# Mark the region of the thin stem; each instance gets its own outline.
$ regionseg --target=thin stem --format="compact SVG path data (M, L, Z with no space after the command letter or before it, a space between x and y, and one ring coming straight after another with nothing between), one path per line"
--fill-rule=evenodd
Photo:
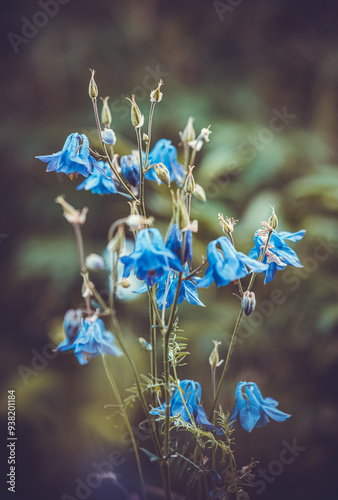
M105 150L105 147L102 136L102 131L98 114L97 101L96 99L92 99L93 106L94 112L95 117L98 131L100 140L102 147L103 150Z
M138 147L139 156L140 168L140 209L141 213L145 218L146 210L145 212L144 195L144 172L142 156L142 145L141 132L140 128L137 128L136 131Z
M130 435L134 451L138 469L138 471L142 487L143 493L144 498L147 498L141 464L140 458L137 446L135 439L125 407L122 400L117 386L108 365L105 354L103 354L102 357L103 362L106 373L114 393L119 406L122 412L122 416L124 420L125 424Z
M84 248L82 234L80 225L76 223L75 222L72 226L74 230L76 241L78 254L81 273L85 272L86 268L85 263L84 252ZM90 297L86 296L88 297L85 297L85 301L87 314L91 314Z
M241 280L239 279L237 279L237 282L241 296L242 298L243 294L243 288L241 282ZM229 233L229 238L231 242L235 249L235 247L234 240L232 235L233 234Z
M268 237L262 254L258 260L261 262L262 262L265 256L270 240L272 233L272 231L269 231ZM257 274L258 273L253 273L250 280L247 290L248 291L250 291L252 287Z

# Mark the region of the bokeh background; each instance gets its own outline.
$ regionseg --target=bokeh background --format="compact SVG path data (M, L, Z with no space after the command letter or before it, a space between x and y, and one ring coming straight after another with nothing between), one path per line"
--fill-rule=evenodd
M17 498L42 499L78 498L74 489L96 469L92 464L108 460L111 453L119 449L125 462L114 470L129 491L137 491L134 463L120 418L108 418L114 411L114 401L99 358L81 368L71 354L52 355L51 350L62 338L62 318L67 309L81 304L80 283L73 233L53 199L61 193L76 207L89 206L89 215L84 230L87 253L104 251L107 228L115 219L129 212L123 199L75 191L77 181L45 172L45 166L33 156L59 151L69 132L86 133L95 142L95 125L88 93L89 68L96 68L100 96L109 95L119 154L128 153L136 144L125 97L134 92L142 111L147 114L149 92L160 77L165 80L163 101L157 106L154 123L154 141L165 136L177 146L188 116L194 116L196 129L212 124L212 138L197 157L196 179L206 190L208 202L193 204L193 216L199 219L200 229L195 245L195 262L205 253L207 242L220 235L217 212L239 219L235 235L238 247L250 251L253 233L270 214L270 204L275 206L281 230L307 229L305 239L294 246L304 265L303 270L287 269L266 286L257 278L258 311L242 328L222 395L223 407L230 409L238 380L255 380L265 395L279 399L281 409L294 415L282 425L275 422L249 433L236 429L236 457L239 468L249 463L252 456L265 468L278 459L286 443L296 442L305 449L258 494L256 489L248 490L250 497L263 499L334 498L338 462L337 387L338 365L337 308L338 186L337 164L338 66L337 3L333 1L309 2L304 0L180 1L65 1L37 31L22 30L42 8L37 1L6 1L0 21L2 34L1 211L1 373L2 453L5 447L7 390L15 387L17 402ZM189 365L181 369L180 377L202 381L204 406L210 405L210 378L208 361L213 339L222 340L221 357L225 357L227 344L239 303L231 286L217 290L213 287L199 294L208 307L204 309L184 304L179 321L189 341ZM146 297L134 301L118 305L122 323L141 372L147 373L147 353L139 351L137 338L148 334ZM170 212L169 197L164 188L149 187L147 198L149 209L162 228ZM121 388L133 383L127 365L120 359L110 363ZM82 490L83 498L119 498L109 482L91 492ZM147 468L147 481L158 485L157 468ZM7 492L4 460L1 478L1 491ZM103 276L97 276L99 289L107 286ZM136 405L131 414L138 420L142 417ZM284 121L270 121L284 111ZM25 41L8 37L9 33L25 37Z

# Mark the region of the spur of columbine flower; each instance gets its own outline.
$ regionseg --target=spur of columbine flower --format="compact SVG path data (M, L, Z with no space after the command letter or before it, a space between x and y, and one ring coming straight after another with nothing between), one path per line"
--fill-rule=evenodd
M267 270L268 265L259 262L241 252L238 252L227 237L223 236L209 243L207 250L207 256L209 265L203 278L198 280L197 287L208 287L215 280L217 287L226 285L232 281L245 277L250 271L259 272ZM219 244L221 248L221 252L217 249L217 244Z
M77 185L77 190L82 190L91 191L92 193L101 195L106 194L113 194L117 193L117 188L114 181L112 177L112 171L107 162L100 161L96 163L100 166L100 170L94 170L92 174L87 177L78 187ZM102 174L101 171L105 171L105 175Z
M66 337L55 350L60 351L64 351L73 350L76 357L81 365L87 364L89 360L100 355L107 354L120 357L122 354L121 350L114 344L115 338L111 332L106 331L103 321L95 315L85 319L81 318L78 322L79 316L76 310L72 314L69 310L65 315L64 326Z
M271 397L264 398L255 382L239 382L236 388L235 394L236 400L235 405L231 413L230 421L233 421L237 419L242 428L250 432L256 427L261 427L266 425L269 421L269 417L278 422L284 421L292 415L283 412L276 408L279 403Z
M184 268L176 255L172 251L165 247L163 239L158 229L143 229L138 232L135 243L134 251L129 255L121 257L121 262L125 265L123 275L124 279L129 276L132 268L134 267L135 275L141 280L145 280L148 286L153 286L157 280L167 272L171 268L180 272L184 272Z
M170 176L170 182L175 181L179 184L181 184L183 179L183 168L181 164L177 161L177 152L176 148L172 144L170 140L164 139L160 139L149 154L148 158L148 162L149 166L156 164L161 163L168 169ZM153 167L145 173L145 178L149 180L160 182Z
M165 299L165 310L173 304L177 286L178 276L174 271L170 270L157 281L156 285L156 301L159 308L162 309ZM188 280L183 280L181 284L177 304L181 304L184 300L193 305L205 306L199 299L196 287L196 278L192 278ZM147 286L143 285L138 289L133 292L135 293L143 293L147 291Z
M95 158L90 155L89 148L89 140L85 134L72 133L67 138L62 150L56 153L50 155L36 156L36 158L48 163L46 171L54 171L58 173L64 173L73 179L80 174L86 177L93 172L93 167L101 172L106 177L105 173L101 168Z
M265 284L271 281L274 277L277 270L283 270L288 265L296 267L303 267L296 253L288 245L285 240L296 242L302 239L305 233L305 229L294 233L283 231L278 233L274 230L271 230L271 235L263 262L269 266L265 272ZM265 228L260 230L256 231L254 238L255 247L250 250L249 257L254 258L258 258L264 250L267 240L269 231Z
M192 417L197 425L206 425L208 430L216 429L208 420L205 412L200 403L201 401L201 387L199 383L192 380L183 380L179 382L180 390L177 386L170 401L170 417L181 417L184 422L191 422L190 417ZM164 403L159 407L153 409L149 412L153 415L164 415L165 413L166 404Z

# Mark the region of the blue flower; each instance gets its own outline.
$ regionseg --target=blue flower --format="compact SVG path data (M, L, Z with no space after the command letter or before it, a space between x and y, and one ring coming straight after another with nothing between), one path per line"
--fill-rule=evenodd
M170 417L181 417L186 422L191 422L185 406L187 407L189 413L194 419L197 425L206 425L208 430L212 430L215 428L208 420L205 412L200 403L201 399L201 387L199 383L191 380L184 380L179 383L181 390L181 394L178 388L176 388L170 402ZM165 403L149 412L153 415L163 415L165 412L166 405ZM185 405L182 400L182 396L185 402Z
M86 177L91 173L94 167L99 170L101 170L96 160L89 154L89 143L88 139L84 134L80 135L77 133L73 133L68 136L62 150L54 154L41 156L35 157L44 162L48 162L47 171L55 171L59 174L61 172L73 178L80 174ZM83 143L80 145L80 140Z
M140 165L138 159L135 154L126 155L121 157L120 162L122 173L124 177L131 186L138 189L140 180Z
M183 273L184 269L177 256L170 250L166 248L159 230L155 229L141 229L137 235L135 243L134 251L129 255L121 258L121 262L125 265L123 277L128 277L134 265L135 271L135 275L141 280L145 280L147 285L151 286L171 268Z
M116 137L114 132L113 130L109 128L105 128L103 132L102 133L102 141L109 145L115 145L116 141Z
M208 287L215 280L217 287L226 285L232 281L245 277L250 271L261 272L267 269L267 265L259 262L236 250L228 238L223 236L209 243L207 250L207 254L209 266L204 277L197 282L197 287ZM222 252L217 249L217 244L220 245Z
M272 232L268 247L263 262L268 264L268 269L264 272L265 276L265 284L271 281L274 277L277 270L282 270L288 265L296 267L303 267L297 255L287 244L284 240L288 240L296 242L303 238L306 230L301 230L295 233L292 233L284 231L278 233L275 231ZM264 230L255 232L254 240L255 246L249 253L249 256L253 258L257 258L265 248L266 240L266 234Z
M94 170L92 174L87 177L78 187L77 185L77 190L88 190L95 194L101 194L99 195L117 193L117 188L113 179L112 178L112 171L107 162L100 161L96 163L100 166L100 170L104 170L105 174L104 176L99 170Z
M173 251L177 255L179 259L181 259L182 243L182 233L176 223L172 225L170 230L166 244L166 247ZM183 258L183 262L184 264L189 261L191 262L192 258L192 231L188 230L186 231L185 248Z
M106 331L102 320L94 316L92 318L82 319L79 330L75 338L71 338L67 337L56 349L58 351L62 351L73 350L78 360L81 365L87 364L89 360L104 353L115 356L122 356L122 352L114 343L114 335L110 332Z
M82 313L81 309L71 309L66 312L66 313L64 317L63 325L64 331L68 340L72 342L77 335L79 331L80 327L82 323Z
M156 301L159 308L163 308L164 299L166 298L166 303L165 307L166 309L173 304L176 291L178 276L173 271L169 271L158 280L156 284ZM181 303L185 300L193 305L205 306L199 299L195 283L196 279L191 277L191 279L182 281L177 304ZM147 291L147 286L143 285L133 293L143 293ZM168 276L170 272L170 279L166 297L165 296Z
M169 171L170 175L170 182L175 181L179 184L181 184L183 179L183 168L177 160L177 152L176 148L172 145L170 140L164 139L160 139L149 154L148 159L149 165L157 164L162 162ZM146 179L155 181L159 182L155 172L154 167L145 174Z
M230 417L230 421L238 420L242 428L250 432L256 427L261 427L266 425L269 421L269 417L278 422L284 421L291 416L277 409L278 402L272 398L268 397L264 399L257 385L252 382L239 382L235 391L236 402Z

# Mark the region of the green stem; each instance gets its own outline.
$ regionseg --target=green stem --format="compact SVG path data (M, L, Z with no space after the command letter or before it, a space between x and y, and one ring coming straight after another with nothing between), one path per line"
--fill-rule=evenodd
M139 127L136 131L138 147L139 156L140 168L140 191L139 196L140 194L140 207L141 215L145 217L146 215L144 199L144 172L142 156L142 146L141 131Z
M105 370L119 406L122 412L122 416L124 420L125 424L130 435L134 451L137 464L138 471L142 487L143 495L145 499L147 498L142 470L140 458L137 446L135 439L125 407L123 403L117 386L109 368L106 358L105 354L103 354L102 357Z
M77 247L78 254L81 273L84 273L86 270L84 255L84 248L82 234L80 225L76 223L75 222L72 226L74 230ZM87 314L91 314L90 297L85 297L86 310Z

